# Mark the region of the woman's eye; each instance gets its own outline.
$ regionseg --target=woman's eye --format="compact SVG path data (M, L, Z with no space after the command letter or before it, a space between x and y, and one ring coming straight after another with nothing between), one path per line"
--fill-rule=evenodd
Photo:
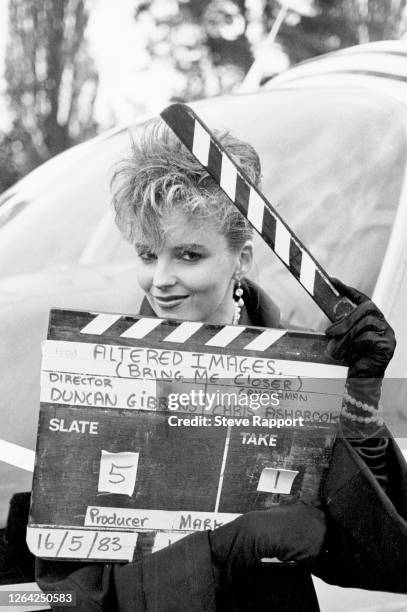
M186 261L197 261L201 259L202 255L199 253L192 251L183 251L181 254L180 258Z

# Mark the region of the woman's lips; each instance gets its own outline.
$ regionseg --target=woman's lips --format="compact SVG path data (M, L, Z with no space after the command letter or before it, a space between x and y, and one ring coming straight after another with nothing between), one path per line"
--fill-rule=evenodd
M181 304L188 296L188 295L161 296L157 296L153 295L154 301L162 308L173 308Z

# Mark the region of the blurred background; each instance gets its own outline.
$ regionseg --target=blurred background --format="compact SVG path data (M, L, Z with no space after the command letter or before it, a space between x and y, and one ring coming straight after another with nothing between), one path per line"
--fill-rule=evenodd
M259 61L245 88L253 87L254 77L269 78L297 62L353 45L381 40L403 38L407 27L406 1L402 0L162 0L39 0L2 0L0 6L0 192L50 157L114 125L135 121L139 116L160 110L171 100L188 101L238 91L256 56Z

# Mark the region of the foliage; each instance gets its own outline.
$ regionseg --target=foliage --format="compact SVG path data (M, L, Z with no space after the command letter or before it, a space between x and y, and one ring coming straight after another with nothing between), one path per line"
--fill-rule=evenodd
M147 49L153 61L171 63L171 68L184 77L175 97L184 100L191 100L230 91L244 76L253 60L250 42L246 34L246 0L159 0L142 0L137 3L135 17L138 22L145 25L145 30L151 32Z
M134 18L139 21L145 20L147 30L151 32L148 48L152 61L169 61L175 71L184 75L183 85L174 91L174 97L185 101L231 91L237 88L252 62L255 50L270 31L282 4L276 0L138 0ZM308 3L314 10L314 16L308 16L289 10L277 36L277 41L288 56L292 64L327 52L369 41L399 38L405 32L404 13L407 0L315 0Z
M381 40L398 39L405 33L404 13L406 6L406 0L315 0L314 5L316 12L315 17L302 17L295 25L290 19L286 20L279 33L279 39L293 63L307 59L325 53L349 46ZM273 16L269 16L268 21L268 28L272 22ZM271 3L266 0L267 5Z
M96 128L93 118L93 110L98 84L98 75L87 50L85 32L88 19L86 0L43 0L37 3L30 0L9 0L9 35L6 56L6 98L11 116L12 129L1 137L10 156L7 163L12 170L10 176L3 179L3 183L10 183L16 174L20 176L47 159L95 133Z
M11 128L5 133L0 133L0 191L41 162L96 133L94 107L98 86L98 75L87 48L85 33L92 0L9 0L9 36L6 60L7 101L11 115ZM277 0L133 0L136 24L142 28L151 64L175 76L171 83L173 99L189 101L236 90L250 67L260 45L272 28L282 4ZM278 33L277 42L293 63L348 46L375 40L399 38L406 32L406 0L308 0L315 12L311 17L289 10ZM289 0L304 4L307 0Z
M8 134L0 132L0 193L5 190L19 179L20 175L15 161L21 153L21 143L17 141L14 142L12 131Z

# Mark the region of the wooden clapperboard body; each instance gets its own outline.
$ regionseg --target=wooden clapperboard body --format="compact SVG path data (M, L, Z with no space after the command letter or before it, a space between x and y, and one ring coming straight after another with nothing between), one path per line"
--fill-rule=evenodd
M214 528L242 513L300 499L311 501L317 500L335 435L347 369L333 362L326 354L327 337L317 334L238 326L224 326L141 317L59 310L52 310L47 341L43 344L41 383L41 403L31 510L26 540L32 553L42 557L99 560L132 560L145 547L156 550L193 531Z

